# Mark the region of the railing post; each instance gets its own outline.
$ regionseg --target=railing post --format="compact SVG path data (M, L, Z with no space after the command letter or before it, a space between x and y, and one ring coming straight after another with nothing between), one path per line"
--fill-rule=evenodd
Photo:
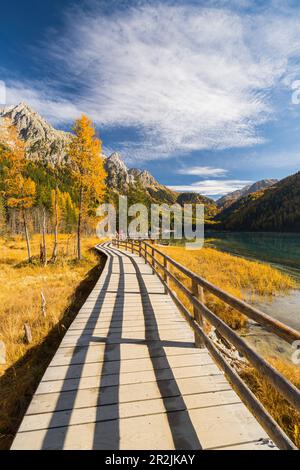
M141 256L141 243L142 243L140 239L138 241L138 254L140 258Z
M154 256L155 256L154 252L154 248L152 246L151 249L151 264L153 275L155 271L155 261Z
M169 292L168 291L168 287L167 289L168 283L168 276L166 271L164 271L163 274L163 278L166 285L165 286L165 293ZM167 271L168 268L168 265L167 260L165 256L163 256L163 263L164 267Z
M192 291L194 296L200 300L200 302L204 303L204 296L203 289L193 277L192 280ZM195 320L203 330L203 318L200 309L194 306L193 309L193 315ZM196 347L203 348L205 347L203 341L197 333L195 331L195 343Z

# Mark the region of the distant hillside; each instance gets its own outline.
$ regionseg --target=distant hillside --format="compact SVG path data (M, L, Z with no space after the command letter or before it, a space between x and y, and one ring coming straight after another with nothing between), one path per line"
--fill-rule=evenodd
M205 208L205 214L206 218L212 218L218 213L218 209L216 204L215 201L209 198L204 196L197 193L190 193L188 192L184 193L178 194L177 201L180 205L187 204L204 204Z
M215 217L216 221L220 222L223 229L228 230L267 231L300 232L300 172L297 173L282 180L266 189L252 193L239 199Z
M228 207L240 198L247 195L267 188L273 185L273 184L277 183L278 179L263 179L253 184L249 184L241 189L227 194L221 198L216 201L217 206L221 209L225 209Z

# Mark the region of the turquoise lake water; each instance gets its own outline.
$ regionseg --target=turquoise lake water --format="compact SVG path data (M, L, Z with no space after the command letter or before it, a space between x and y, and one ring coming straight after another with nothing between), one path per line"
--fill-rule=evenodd
M258 299L254 302L250 302L267 314L277 319L295 329L300 330L300 234L263 233L255 232L223 232L205 231L205 246L212 247L221 251L245 258L255 260L269 264L294 277L299 284L299 289L295 289L286 294L278 294L270 299L262 298ZM283 355L286 359L290 359L293 349L285 342L268 333L265 329L258 326L250 321L250 326L243 332L245 339L263 354L268 355L270 351L278 356ZM179 241L175 240L170 244L183 245L184 241ZM245 298L248 296L245 292Z
M258 233L234 233L206 232L206 240L205 245L213 247L221 251L270 264L290 275L296 278L300 286L300 234ZM271 300L267 299L262 299L255 302L256 306L266 313L295 329L300 330L300 290L296 289L287 294L281 294L274 296ZM262 327L252 324L245 333L246 340L250 343L264 355L268 355L271 351L278 356L282 355L289 360L293 351L292 347L283 341L279 340L274 335L267 333Z
M266 262L275 265L282 270L300 279L300 234L263 233L244 232L220 232L206 231L205 236L206 242L206 246L211 246L226 252L244 257Z

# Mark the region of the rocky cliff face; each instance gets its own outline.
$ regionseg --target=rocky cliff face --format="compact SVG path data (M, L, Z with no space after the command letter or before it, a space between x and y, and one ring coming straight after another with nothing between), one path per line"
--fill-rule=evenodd
M107 174L107 183L110 189L113 189L119 191L127 191L130 184L134 184L135 180L134 176L130 174L128 169L118 153L115 152L108 157L104 159L104 163Z
M35 160L41 160L54 165L63 163L67 157L67 153L72 134L58 130L54 128L36 112L25 103L17 104L19 105L3 108L0 112L0 118L5 118L12 122L18 130L20 136L26 143L26 150L28 158ZM128 169L121 157L116 151L108 157L103 156L105 161L105 167L108 175L107 182L109 188L124 194L129 189L130 185L140 183L147 193L153 195L161 193L160 199L166 197L168 201L176 200L176 193L161 185L157 181L148 171L136 169Z
M217 207L214 201L199 194L193 193L180 193L173 191L161 184L146 170L142 170L134 168L128 169L118 153L113 153L112 155L106 158L104 164L108 175L107 178L107 185L109 189L121 194L125 194L127 190L129 190L131 185L135 185L137 184L145 191L145 195L154 203L163 204L161 203L173 204L176 202L183 206L186 203L200 203L205 205L205 212L206 218L211 218L218 212Z
M26 143L26 148L28 157L34 160L38 160L42 159L52 164L61 163L66 157L67 150L72 134L55 129L42 118L39 114L34 111L25 103L21 103L16 106L7 107L0 110L0 117L9 119L17 127L20 136Z
M256 192L267 188L273 185L279 181L276 179L264 179L252 184L246 186L241 189L228 194L217 200L217 206L223 210L230 206L240 198Z
M155 178L146 170L141 170L134 168L133 169L129 169L129 175L133 177L135 181L139 181L144 187L154 187L161 186Z
M116 151L108 157L104 159L104 163L107 174L107 184L108 188L122 194L126 193L131 186L138 184L145 190L146 195L150 197L155 202L161 202L172 203L176 201L178 193L176 193L165 186L160 184L147 170L142 170L134 168L130 169L126 166L121 157Z

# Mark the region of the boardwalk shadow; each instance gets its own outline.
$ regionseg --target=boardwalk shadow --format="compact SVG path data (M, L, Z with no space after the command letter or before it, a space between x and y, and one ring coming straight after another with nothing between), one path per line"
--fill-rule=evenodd
M191 342L164 341L160 339L157 322L148 291L136 260L132 257L122 252L122 257L117 250L114 250L115 258L111 255L110 250L102 249L108 258L107 274L94 306L89 314L89 318L79 337L62 384L54 411L43 441L42 449L64 449L66 442L67 434L79 389L81 376L85 365L89 343L104 343L103 364L97 388L98 394L95 404L96 413L91 448L95 449L116 450L120 449L120 414L119 405L121 362L121 344L143 344L147 346L156 381L164 406L175 449L202 449L182 396L164 350L164 346L191 347ZM145 339L134 339L122 337L122 325L125 300L125 284L124 257L129 260L133 267L142 301L145 333ZM116 293L113 304L107 336L101 337L94 334L94 329L101 316L101 312L107 291ZM116 288L112 289L110 284L112 279L114 259L119 263L119 275ZM64 416L63 426L57 426L57 412L62 410L69 410ZM79 379L74 381L74 364L76 364L76 375ZM71 379L73 384L72 391L69 386Z
M125 296L125 281L123 261L121 257L118 257L119 263L119 272L120 272L117 290L117 293L111 318L110 326L107 335L107 339L104 352L104 360L97 403L96 423L94 432L93 449L119 449L120 440L119 419L119 382L121 362L121 343L122 331L121 327L119 333L115 333L113 327L115 321L118 320L122 325ZM110 374L115 374L117 384L109 390L110 400L111 404L109 413L114 419L109 421L109 424L105 420L105 406L100 406L102 401L102 393L105 388L105 377ZM115 342L110 345L109 341L113 335ZM109 361L110 356L114 356L114 361ZM118 313L122 311L121 317Z
M159 332L155 315L146 285L137 263L135 259L125 254L131 261L134 267L140 290L142 302L145 325L145 339L146 339L150 357L158 386L167 414L168 421L174 444L175 449L180 449L184 450L193 449L193 450L202 448L196 432L193 425L183 398L180 391L164 350L163 343L160 338ZM170 378L162 380L162 374L161 363L165 364L164 365L163 373ZM152 325L150 330L149 321Z
M64 427L60 429L60 432L56 432L56 425L57 427L55 412L66 409L66 397L63 390L67 388L68 381L73 378L73 368L74 362L77 366L77 374L80 378L84 367L86 356L89 348L78 345L75 346L73 354L61 388L62 391L59 396L51 419L47 431L43 440L42 449L46 450L49 449L63 449L67 434L67 427L69 424L71 417L71 413L67 414L64 421ZM79 343L82 338L86 339L93 336L92 330L95 326L98 320L99 314L105 298L104 294L108 288L112 272L113 258L110 254L105 252L108 257L108 273L104 283L100 291L96 302L90 313L89 319L82 331L77 343ZM67 410L74 410L79 384L79 379L78 381L78 386L74 390L68 391L67 402Z

